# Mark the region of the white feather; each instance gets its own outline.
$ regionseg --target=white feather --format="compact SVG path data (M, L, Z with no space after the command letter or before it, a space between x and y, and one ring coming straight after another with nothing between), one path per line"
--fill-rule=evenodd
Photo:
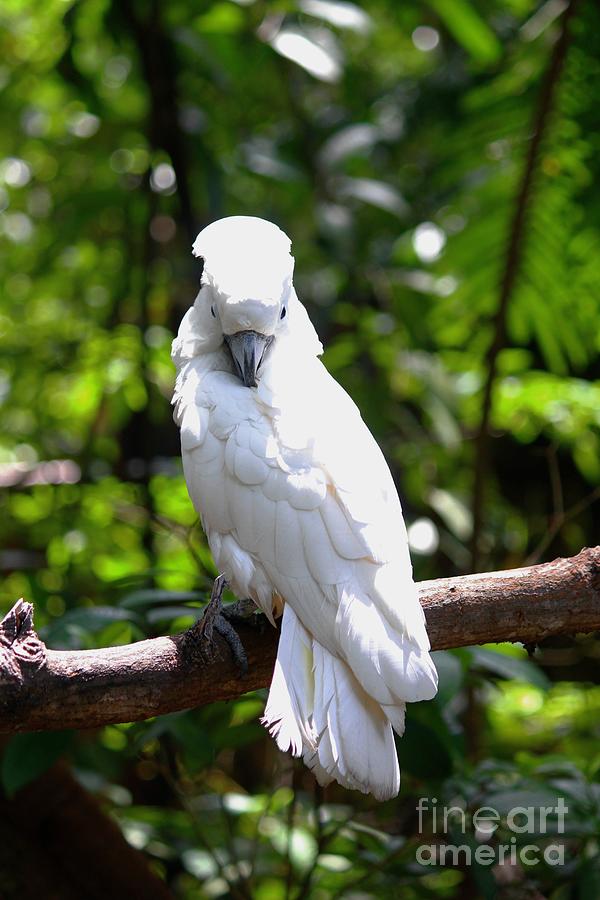
M311 637L301 624L290 606L286 604L283 615L278 653L268 700L262 721L276 740L278 747L284 751L290 751L298 757L306 746L313 751L316 747L316 736L311 722L314 699L313 659Z
M205 282L173 345L173 358L179 370L175 395L175 417L182 430L184 471L190 495L203 521L216 564L239 595L250 596L270 618L285 602L278 656L264 719L280 748L301 755L323 785L334 779L343 785L385 799L397 793L400 779L392 729L402 735L406 703L434 696L438 679L430 656L424 618L413 581L406 531L397 494L385 460L352 401L316 358L322 349L312 326L291 285L292 260L287 239L273 224L238 216L211 226L199 236L194 249L205 258ZM261 368L258 387L249 389L235 376L232 362L223 346L223 331L256 330L274 336ZM283 304L289 315L281 319Z
M346 787L372 793L377 799L384 800L396 795L399 789L400 776L391 725L381 708L364 690L346 663L323 650L314 640L313 649L315 664L315 698L319 697L319 716L315 718L315 728L320 738L315 752L306 747L304 760L313 770L322 784L334 779Z
M287 501L283 500L276 503L276 549L275 563L281 574L292 578L301 579L306 575L306 565L301 551L302 539L300 524L297 512L293 509Z

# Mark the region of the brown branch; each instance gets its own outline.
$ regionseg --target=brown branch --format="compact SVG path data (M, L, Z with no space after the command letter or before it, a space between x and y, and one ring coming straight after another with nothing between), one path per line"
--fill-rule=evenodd
M125 646L79 651L55 651L46 648L33 629L32 605L20 600L0 623L0 733L26 731L97 727L112 723L127 722L229 699L269 684L277 648L278 630L243 624L238 630L248 656L249 674L241 678L222 639L216 635L216 651L209 657L202 651L197 631L146 640ZM422 582L418 586L434 650L499 641L535 642L552 635L584 633L600 629L600 545L570 558L521 569Z
M525 561L526 565L535 565L545 553L549 546L565 524L576 518L593 504L600 500L600 486L598 486L585 497L566 510L559 507L557 512L553 516L546 533L532 552Z
M475 439L475 457L472 509L473 517L471 547L473 572L478 570L480 559L480 543L489 460L490 427L493 393L497 372L498 356L506 344L506 334L508 309L521 263L527 217L541 143L545 135L570 41L570 25L578 0L571 0L563 14L560 35L555 44L536 109L521 181L515 202L515 209L510 230L503 273L500 285L498 305L494 319L493 336L486 358L487 375L483 391L481 418Z

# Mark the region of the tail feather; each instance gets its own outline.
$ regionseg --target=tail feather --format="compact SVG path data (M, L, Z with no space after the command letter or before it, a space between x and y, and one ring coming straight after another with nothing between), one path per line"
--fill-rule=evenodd
M368 694L384 706L396 707L403 701L413 702L432 698L437 693L437 673L429 652L429 642L425 647L392 626L368 597L350 592L345 589L341 590L336 618L336 637L343 654L355 675Z
M396 706L382 705L382 709L384 713L389 720L395 732L401 737L403 736L405 729L405 724L406 702L399 702Z
M317 736L311 721L314 702L314 691L312 639L298 619L290 606L286 604L284 608L278 652L266 707L261 721L267 728L281 750L291 752L295 756L300 756L305 748L316 748Z
M363 688L346 662L334 656L317 642L300 623L290 606L285 604L278 656L263 721L281 749L301 756L322 786L335 780L345 787L372 794L378 799L384 800L397 795L400 783L400 775L392 729L392 725L400 732L403 726L404 702L384 710Z
M284 608L278 656L263 721L281 749L302 757L322 785L335 780L345 787L372 794L382 800L397 795L400 777L393 732L403 735L406 703L433 697L437 689L437 674L429 653L429 643L395 628L369 597L342 588L336 598L338 602L335 624L335 639L341 656L334 655L311 635L287 603Z
M313 640L315 682L320 683L322 696L325 701L318 726L315 715L315 727L320 737L315 751L305 754L304 758L307 765L323 778L323 773L348 788L372 794L378 799L387 799L399 793L400 775L391 725L381 706L366 693L344 661L333 656Z

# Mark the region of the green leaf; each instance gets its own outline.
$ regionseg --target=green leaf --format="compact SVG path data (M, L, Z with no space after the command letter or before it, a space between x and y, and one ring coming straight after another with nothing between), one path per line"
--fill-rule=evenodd
M551 786L542 785L530 788L500 791L494 792L493 789L488 796L491 803L501 816L505 816L512 811L522 808L531 811L527 814L531 819L530 823L535 833L540 823L540 808L545 807L554 809L562 794L557 791L553 792ZM546 814L549 823L554 823L555 815L550 812ZM524 813L524 818L528 817Z
M289 853L289 859L293 866L301 871L308 869L315 860L317 853L317 845L313 835L304 827L295 827L290 830L287 826L282 828L271 836L271 840L275 848L280 854L285 856Z
M580 865L577 877L578 892L578 896L585 900L596 898L600 895L600 866L598 856L593 857L595 858L587 859Z
M234 34L240 31L244 28L245 18L243 11L230 2L227 3L223 2L216 4L206 13L196 19L195 24L198 31L208 34L213 33L230 34Z
M144 589L129 593L122 598L120 602L120 606L126 609L132 609L141 606L150 606L167 603L171 604L175 603L180 604L188 602L198 602L206 599L200 593L191 591L172 591L156 589Z
M428 725L419 721L413 716L407 716L406 730L403 737L398 743L398 753L401 770L405 770L418 777L427 778L442 778L450 774L452 770L452 760L448 751L441 741L435 730Z
M168 605L149 610L146 614L146 619L148 623L153 624L159 622L170 621L176 618L183 617L188 617L193 620L198 616L198 610L188 607L176 605Z
M429 4L439 15L448 30L462 47L466 50L475 61L482 64L489 64L497 62L500 58L502 50L500 43L491 29L480 16L476 8L464 0L429 0Z
M56 731L51 732L19 734L13 737L8 744L2 757L1 774L2 785L8 796L12 796L20 789L46 771L64 752L72 740L74 732L70 731Z
M432 657L438 673L439 679L439 687L437 697L437 701L443 706L448 703L454 698L461 688L464 681L464 669L458 656L451 651L433 651Z
M550 682L544 672L534 663L529 660L507 655L497 651L482 647L470 647L466 649L472 661L473 665L504 678L527 682L545 690L549 688Z
M65 613L61 618L61 624L65 625L67 624L76 625L90 631L98 630L114 622L130 621L135 619L135 615L127 610L122 609L110 606L89 606L71 610Z
M85 646L91 634L97 634L112 625L136 622L137 618L134 613L117 607L105 606L91 606L73 609L66 612L63 616L40 629L40 633L49 644L62 647L68 647ZM113 640L110 633L107 642Z

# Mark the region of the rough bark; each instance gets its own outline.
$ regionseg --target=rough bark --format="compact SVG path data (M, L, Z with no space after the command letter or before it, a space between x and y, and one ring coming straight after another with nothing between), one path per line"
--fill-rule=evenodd
M32 605L20 600L0 623L0 732L10 732L95 727L111 723L127 722L236 697L244 692L269 685L277 648L278 632L269 626L242 625L238 630L248 656L249 673L241 678L222 639L216 634L214 648L208 653L196 629L171 637L161 637L124 646L82 651L54 651L46 648L33 629ZM552 635L584 633L600 630L600 547L585 549L575 557L520 569L423 582L418 585L434 650L498 641L535 642Z

